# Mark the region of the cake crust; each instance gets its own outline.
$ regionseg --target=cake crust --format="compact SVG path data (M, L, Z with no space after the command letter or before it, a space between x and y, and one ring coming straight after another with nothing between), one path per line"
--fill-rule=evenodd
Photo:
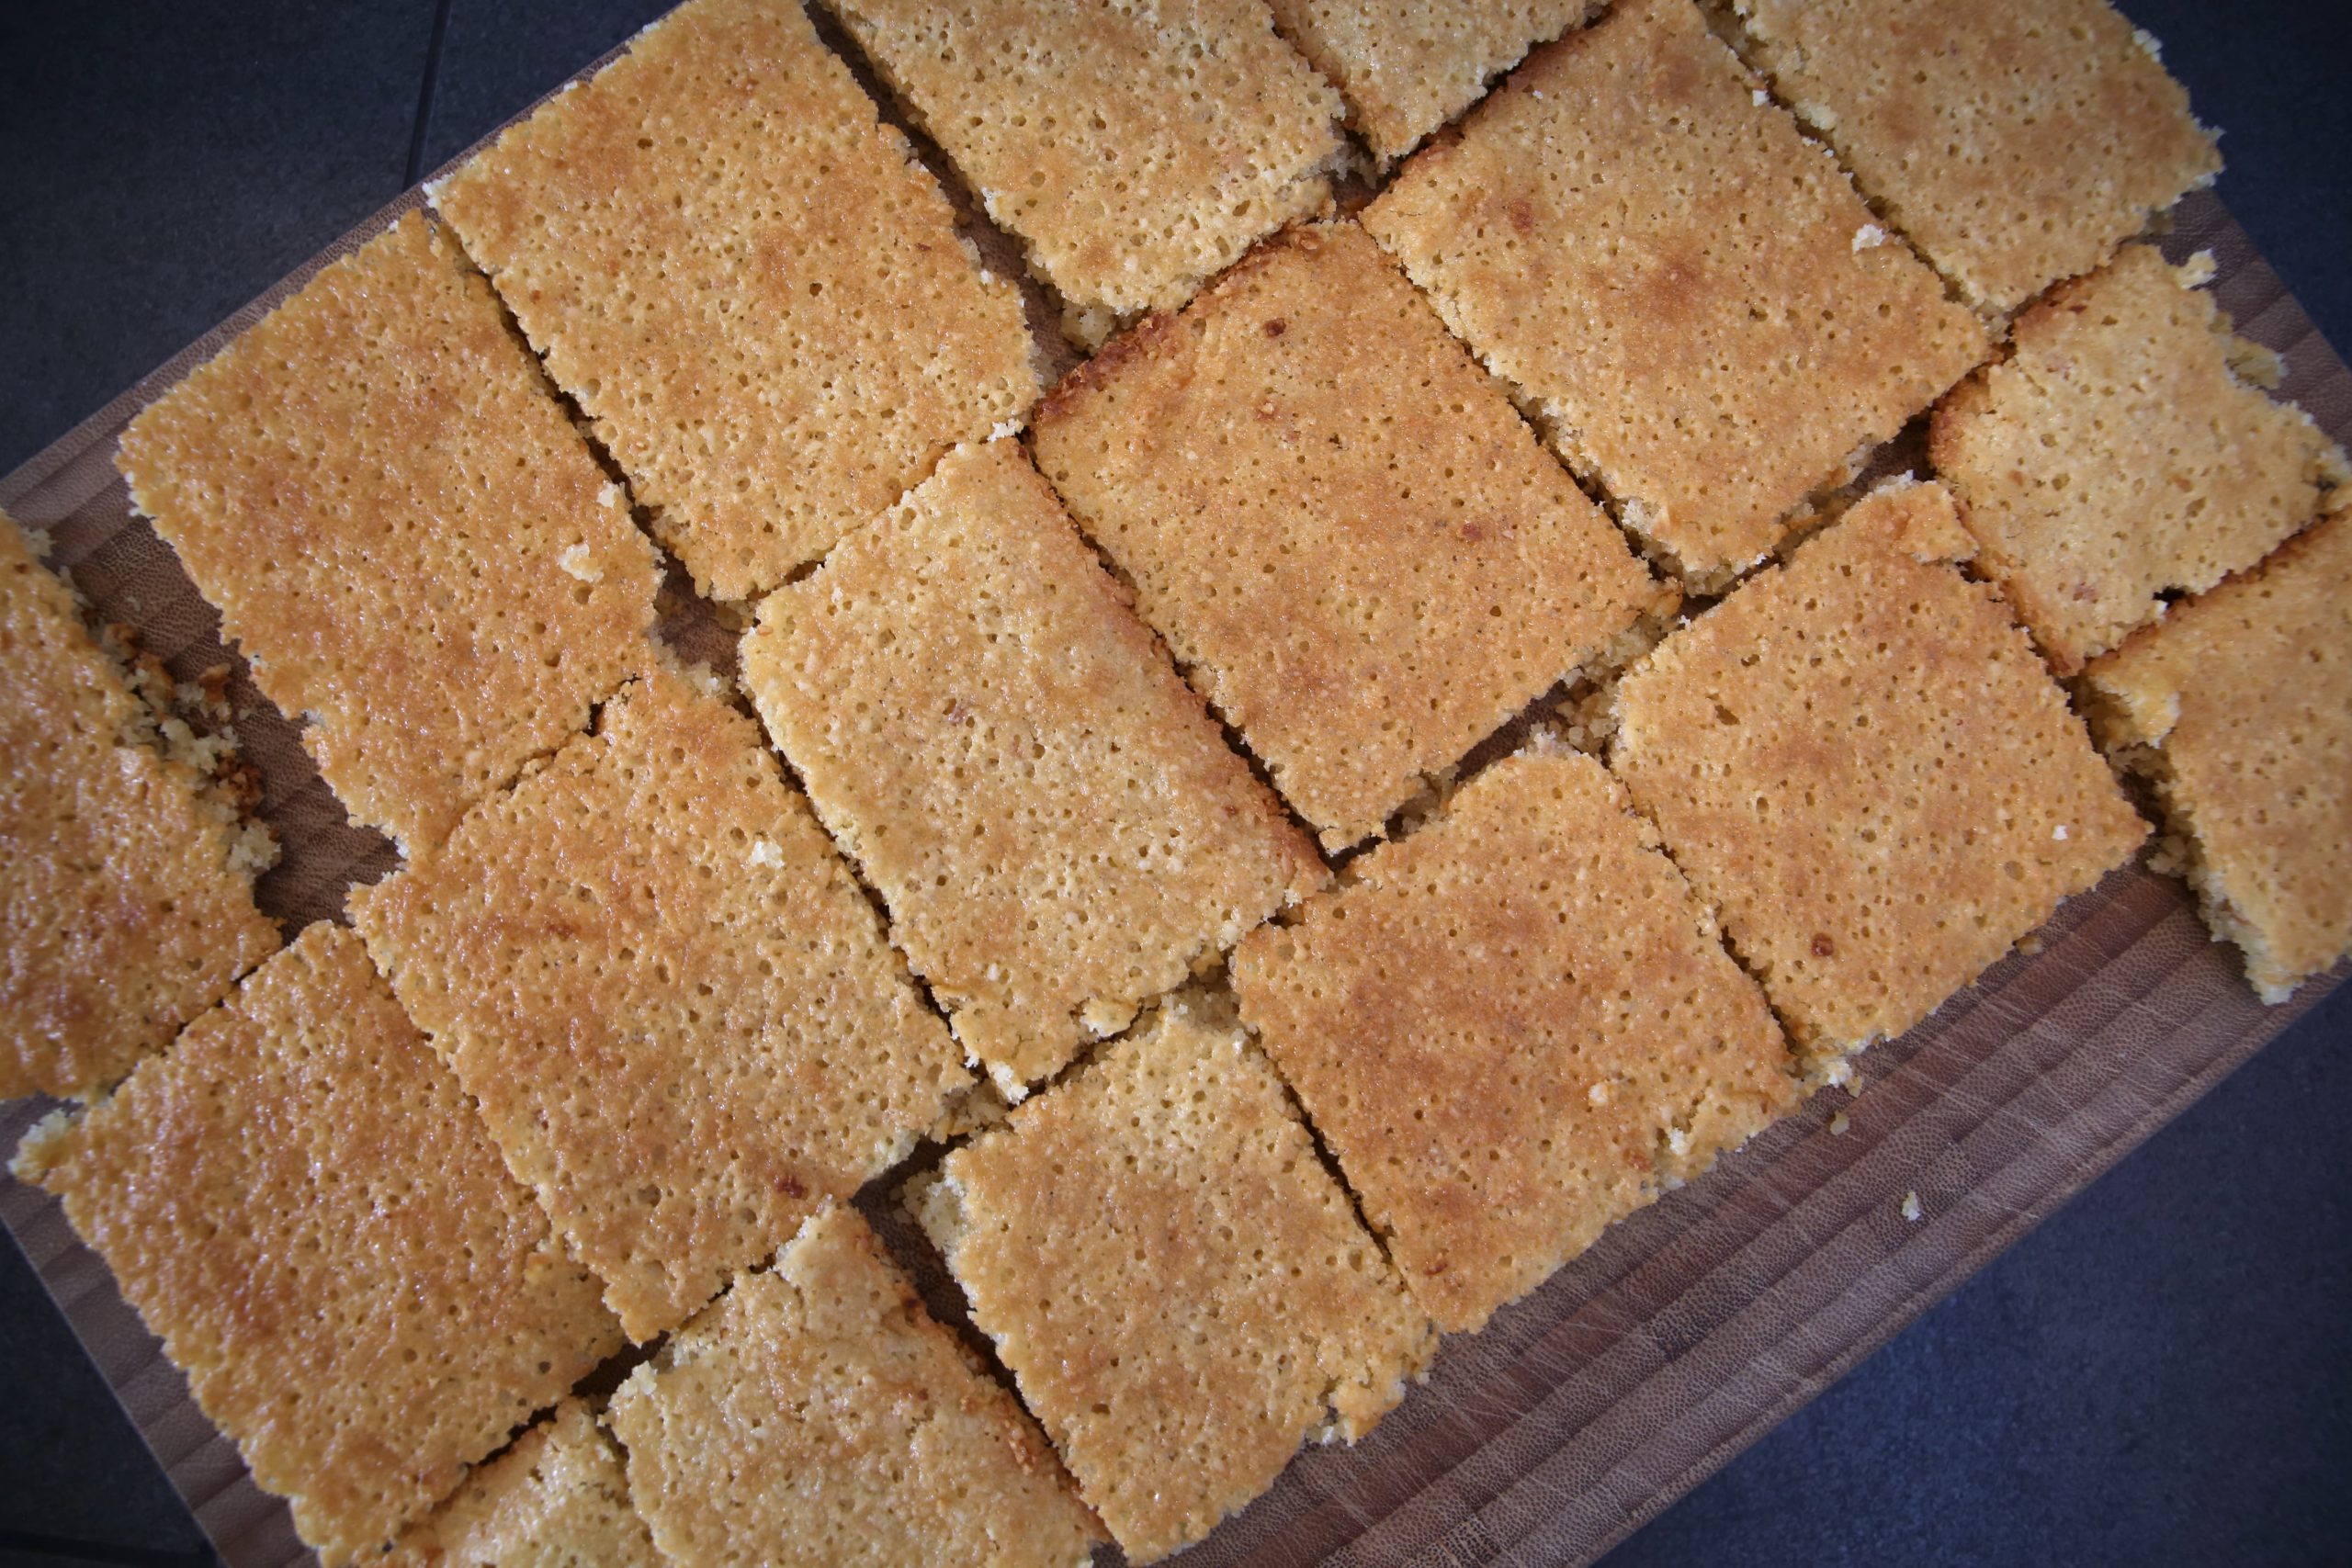
M233 1438L259 1485L289 1500L298 1533L331 1565L368 1557L458 1484L466 1470L620 1344L591 1276L567 1257L529 1193L509 1175L456 1081L398 1006L351 931L316 923L87 1113L35 1128L12 1168L59 1197L76 1233L100 1255L211 1421Z
M894 937L951 1017L956 1033L1012 1099L1064 1065L1083 1043L1124 1029L1137 1010L1325 877L1321 861L1225 739L1013 440L957 450L884 519L843 540L816 572L770 596L742 649L743 682L827 823L888 903Z
M1420 152L1363 215L1365 225L1428 293L1449 324L1536 412L1561 454L1622 502L1621 519L1690 581L1711 589L1773 549L1807 498L1847 479L1855 455L1887 438L1984 357L1988 344L1974 317L1900 241L1890 242L1826 151L1810 142L1705 27L1690 0L1625 0L1600 20L1538 51L1448 139Z
M827 1196L843 1196L903 1156L969 1079L944 1025L922 1003L871 908L748 718L684 675L658 669L605 705L596 730L469 815L439 852L350 897L354 919L405 1005L452 1063L512 1168L537 1191L568 1245L605 1282L607 1301L639 1343L684 1321L740 1270L765 1259Z
M957 231L946 196L815 32L795 0L693 0L639 35L623 58L549 102L431 191L435 202L492 277L555 379L579 404L704 594L736 601L763 592L892 502L953 446L1023 419L1038 389L1016 284L988 274Z
M1949 492L1938 485L1901 483L1874 492L1824 533L1664 642L1623 678L1617 694L1618 733L1611 761L1696 888L1717 908L1734 948L1763 985L1801 1050L1818 1066L1917 1023L2047 919L2062 898L2086 889L2132 853L2146 832L1998 595L1955 570L1973 548Z
M1404 276L1353 221L1297 227L1269 242L1180 313L1150 322L1064 379L1041 408L1032 438L1039 464L1091 537L1136 587L1139 613L1163 634L1198 688L1266 764L1275 784L1335 852L1375 835L1418 789L1668 597Z
M1264 928L1244 942L1233 964L1241 1013L1304 1104L1419 1303L1448 1331L1470 1331L1589 1246L1607 1226L1736 1148L1793 1104L1798 1091L1787 1047L1761 994L1724 952L1709 916L1600 763L1582 754L1545 750L1508 758L1466 784L1430 825L1359 858L1348 884L1310 902L1297 924Z
M506 322L494 296L444 233L413 212L356 254L338 262L132 421L117 458L138 508L151 517L246 657L257 687L298 723L322 775L355 819L385 829L413 853L438 840L466 807L586 725L591 707L639 665L660 575L654 552Z

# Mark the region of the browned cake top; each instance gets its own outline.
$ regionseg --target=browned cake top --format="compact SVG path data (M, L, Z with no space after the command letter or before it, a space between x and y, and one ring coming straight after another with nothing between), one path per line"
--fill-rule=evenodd
M504 319L492 292L447 237L413 213L355 254L338 262L131 423L118 458L137 505L153 519L248 659L256 684L305 731L322 774L356 819L384 829L413 850L439 840L465 807L586 724L590 708L638 664L660 577L654 554Z
M1460 0L1456 4L1430 5L1425 0L1270 0L1279 29L1345 95L1351 120L1383 163L1401 156L1434 130L1465 109L1484 93L1489 78L1516 63L1532 44L1559 36L1600 8L1600 0Z
M1826 532L1666 641L1623 680L1618 694L1619 735L1611 763L1663 831L1668 851L1721 915L1734 947L1760 979L1802 1050L1822 1059L1907 1030L2042 922L2063 897L2088 887L2130 854L2145 831L1997 594L1952 568L1971 548L1948 491L1931 484L1882 489Z
M1252 240L1327 200L1326 173L1341 156L1339 96L1276 34L1263 0L1139 0L1139 4L1072 6L1046 0L826 0L984 202L990 217L1024 241L1032 266L1067 299L1066 331L1085 347L1098 345L1121 318L1181 303L1204 279L1237 259Z
M948 1156L922 1214L1027 1402L1053 1435L1082 1490L1134 1562L1151 1562L1193 1541L1272 1484L1305 1437L1333 1430L1353 1440L1396 1403L1434 1349L1434 1337L1317 1153L1272 1069L1248 1043L1228 999L1180 993L1140 1032L1013 1115L1010 1124Z
M1062 1066L1081 1043L1123 1029L1137 1009L1324 876L1312 850L1227 744L1012 440L960 449L883 520L843 539L816 573L770 596L742 649L744 682L826 820L888 902L894 936L953 1017L956 1032L1012 1095Z
M580 1400L569 1399L516 1440L505 1452L470 1475L463 1487L424 1522L403 1533L379 1568L659 1568L662 1561L642 1521L631 1506L620 1453Z
M2167 590L2202 591L2252 564L2317 513L2326 487L2343 472L2343 457L2304 413L2239 380L2231 366L2241 347L2215 306L2148 245L2132 245L2098 274L2061 286L2016 321L2014 355L1967 381L1938 407L1930 440L1936 470L1964 500L1966 523L1981 542L1980 563L1997 579L2056 669L2068 674L2161 613Z
M749 719L680 675L658 670L605 705L596 730L467 816L441 852L350 897L354 919L404 1003L450 1058L513 1168L536 1189L568 1244L606 1283L606 1299L639 1342L685 1320L739 1271L768 1257L827 1194L844 1195L904 1155L967 1078L947 1030L921 1003L876 919Z
M590 1275L566 1258L528 1192L510 1177L456 1081L397 1005L349 931L321 922L310 929L85 1116L45 1123L29 1135L14 1168L60 1196L74 1230L101 1256L210 1419L236 1441L257 1483L289 1500L298 1531L331 1564L369 1554L459 1483L466 1466L492 1450L620 1343Z
M1759 64L1800 118L1828 139L1866 195L1982 310L2012 310L2052 281L2088 272L2189 189L2210 182L2222 165L2212 135L2190 117L2187 95L2156 61L2154 39L2099 0L1735 0Z
M2246 950L2250 977L2267 1001L2283 1002L2302 979L2324 970L2352 949L2352 513L2338 512L2282 547L2257 569L2173 610L2086 671L2086 680L2110 711L2116 743L2158 748L2156 778L2175 829L2193 840L2191 865L2210 924Z
M813 1568L1078 1568L1102 1537L1040 1434L1012 1395L978 1371L952 1335L933 1322L854 1211L829 1206L808 1220L769 1270L747 1276L629 1377L612 1403L611 1422L628 1449L630 1484L663 1555L681 1568L763 1564Z
M1296 228L1272 241L1176 316L1154 321L1065 380L1040 410L1034 441L1038 461L1090 534L1136 585L1139 613L1165 635L1202 691L1267 764L1275 784L1334 850L1372 836L1417 789L1608 642L1660 596L1660 588L1421 298L1355 223Z
M1234 967L1242 1012L1321 1132L1420 1303L1448 1330L1470 1330L1593 1243L1606 1225L1707 1167L1792 1105L1797 1093L1788 1051L1760 993L1724 950L1712 921L1615 781L1590 757L1546 750L1508 758L1464 785L1434 822L1352 863L1353 881L1312 902L1296 926L1263 928L1241 945Z
M120 1077L279 945L277 929L254 908L248 837L221 805L203 797L196 773L136 739L148 716L84 627L71 592L41 566L15 523L0 514L0 743L8 763L0 775L0 1100L37 1092L85 1097Z
M1022 418L1037 393L1032 347L1014 282L988 276L958 234L945 196L812 29L797 0L695 0L639 36L623 59L548 104L434 190L435 201L492 276L558 382L576 399L653 515L656 529L707 594L738 600L770 587L896 499L950 446Z
M1688 0L1623 0L1607 17L1538 51L1469 118L1458 139L1425 149L1363 215L1366 225L1426 289L1450 324L1539 409L1558 448L1624 502L1623 519L1702 583L1762 557L1782 536L1785 516L1816 489L1843 479L1851 455L1887 437L1984 356L1986 343L1974 319L1901 242L1888 240L1832 159L1768 101Z

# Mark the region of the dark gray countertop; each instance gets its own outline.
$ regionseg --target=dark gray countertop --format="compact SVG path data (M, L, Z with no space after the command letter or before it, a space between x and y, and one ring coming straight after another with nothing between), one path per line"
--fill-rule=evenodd
M1612 1554L1610 1563L2345 1562L2352 1553L2352 987L2304 1019L2199 1105L1845 1380ZM12 67L0 104L1 472L23 460L443 160L665 7L659 0L385 0L374 5L259 0L19 0L0 8L0 57ZM2126 0L2125 10L2161 37L2201 117L2228 130L2222 194L2330 339L2352 352L2352 108L2344 16L2303 0ZM207 1562L211 1554L12 1245L0 1242L0 1562Z

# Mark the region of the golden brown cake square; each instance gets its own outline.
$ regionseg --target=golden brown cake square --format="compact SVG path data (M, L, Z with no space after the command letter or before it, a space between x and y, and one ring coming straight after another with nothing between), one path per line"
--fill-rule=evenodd
M1267 231L1329 201L1329 175L1345 162L1339 96L1278 37L1263 0L1162 0L1073 6L1049 0L828 0L913 117L942 147L995 221L1023 242L1032 271L1063 296L1065 334L1088 350L1144 310L1173 308Z
M0 787L0 1100L36 1093L86 1098L126 1074L280 945L277 931L254 906L252 876L276 856L266 830L240 824L230 803L209 796L198 773L146 743L153 719L85 628L71 591L42 566L17 525L0 513L0 744L8 761Z
M1227 996L1186 991L1162 1004L1147 1025L946 1159L917 1200L919 1213L1029 1404L1053 1436L1086 1498L1137 1564L1182 1549L1271 1486L1306 1437L1360 1437L1396 1404L1433 1352L1435 1337L1320 1158L1272 1068L1249 1042Z
M779 1568L959 1568L983 1562L1006 1568L1080 1568L1101 1538L1100 1528L1077 1498L1045 1438L1009 1392L984 1375L953 1335L934 1322L855 1212L831 1205L811 1215L768 1270L748 1275L637 1370L614 1398L609 1419L628 1450L630 1487L665 1559L682 1568L773 1563Z
M1517 63L1532 45L1558 37L1600 9L1603 0L1463 0L1437 6L1422 0L1270 0L1278 28L1342 92L1350 109L1349 121L1385 164L1400 157L1484 95L1490 79Z
M657 669L605 705L595 730L468 815L440 851L349 898L355 921L403 1003L457 1069L514 1171L536 1190L566 1243L606 1284L606 1300L639 1343L685 1320L741 1270L765 1259L828 1195L844 1196L900 1158L969 1079L945 1028L920 999L865 899L749 719L689 675Z
M1624 677L1617 693L1618 734L1611 761L1771 1000L1810 1065L1834 1073L1838 1057L1909 1029L2043 922L2064 897L2086 889L2130 856L2146 832L1998 594L1955 570L1973 546L1942 487L1904 481L1876 491L1829 529L1665 641Z
M1240 760L1066 515L1015 440L958 449L890 514L843 539L817 571L769 596L741 649L742 681L824 819L889 906L893 937L951 1016L956 1033L1011 1099L1064 1065L1084 1042L1123 1030L1144 1002L1171 987L1325 876L1313 850Z
M574 1397L525 1433L509 1449L471 1474L464 1486L424 1520L403 1533L380 1568L661 1568L662 1561L630 1501L621 1455L585 1405Z
M438 840L467 806L585 726L591 708L639 664L660 577L655 554L509 326L491 289L441 231L416 214L334 265L133 421L117 457L132 492L247 657L256 686L304 730L320 771L355 819L387 830L412 852Z
M289 1501L298 1533L331 1565L368 1557L458 1485L467 1470L616 1348L621 1337L588 1272L568 1258L529 1192L511 1178L458 1084L396 1003L351 931L316 923L85 1114L56 1114L28 1134L12 1169L58 1196L75 1232L101 1257L209 1417L236 1442L257 1483Z
M733 601L763 592L897 499L950 446L1022 419L1038 393L1030 337L1014 281L990 276L958 232L946 196L815 32L797 0L694 0L639 35L621 60L553 99L431 191L435 202L490 275L558 383L575 399L703 593Z
M2173 609L2085 671L2102 740L2153 781L2165 810L2168 831L2160 860L2196 888L2211 930L2244 949L2249 978L2267 1002L2285 1002L2299 984L2352 952L2352 512L2338 512L2290 541L2256 569Z
M1620 519L1695 585L1714 588L1778 545L1792 513L1979 362L1988 347L1975 318L1899 240L1889 240L1826 150L1810 142L1706 28L1690 0L1622 0L1606 17L1537 51L1449 138L1422 151L1363 214L1364 224L1427 291L1452 328L1538 412L1553 443L1581 471L1596 475L1621 504Z
M1447 1330L1472 1330L1590 1246L1607 1225L1705 1168L1792 1106L1799 1091L1789 1052L1762 994L1724 952L1713 921L1618 784L1594 758L1548 747L1520 753L1476 775L1430 823L1352 862L1349 883L1311 902L1296 924L1261 928L1240 946L1233 968L1242 1014L1319 1131L1417 1300Z
M1802 121L1831 142L1865 197L1982 310L2008 312L2056 280L2089 272L2188 190L2209 184L2222 166L2213 134L2191 118L2187 94L2158 63L2154 40L2101 0L1735 0L1750 53Z
M1137 608L1330 850L1373 836L1409 796L1668 596L1405 277L1352 221L1287 231L1175 315L1153 321L1064 380L1039 412L1033 441L1038 462L1089 535L1136 586Z
M1957 388L1936 410L1930 452L1938 475L1962 498L1982 570L1997 581L2055 668L2065 675L2162 614L2165 594L2202 591L2249 567L2317 514L2327 489L2344 476L2344 457L2306 415L2240 379L2232 366L2250 350L2193 280L2210 268L2175 269L2150 245L2130 245L2102 272L2062 285L2016 321L2013 353Z

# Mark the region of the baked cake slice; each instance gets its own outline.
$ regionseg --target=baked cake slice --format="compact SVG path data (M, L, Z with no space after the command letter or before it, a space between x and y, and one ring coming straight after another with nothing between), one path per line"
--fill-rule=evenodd
M1063 296L1065 334L1088 350L1145 310L1172 308L1283 221L1320 209L1347 152L1335 123L1343 108L1336 93L1277 36L1263 0L1139 0L1139 4L1072 6L1049 0L828 0L914 118L940 144L996 222L1023 241L1032 269Z
M1322 863L1223 737L1013 440L959 449L886 517L843 539L817 571L769 596L741 649L742 681L824 819L888 904L894 938L1009 1099L1060 1067L1083 1043L1124 1029L1140 1007L1229 948L1241 933L1323 881Z
M1761 993L1724 951L1712 919L1619 785L1592 757L1552 748L1518 753L1477 775L1427 825L1351 863L1351 881L1310 903L1296 924L1261 928L1238 949L1233 968L1242 1015L1305 1106L1420 1305L1446 1330L1473 1330L1589 1246L1607 1225L1701 1171L1792 1106L1799 1089L1789 1051Z
M2089 887L2129 857L2146 832L1998 594L1956 570L1973 546L1941 487L1903 481L1872 493L1837 524L1663 642L1620 682L1612 766L1661 831L1668 852L1718 911L1732 943L1815 1066L1834 1072L1838 1057L1910 1028L2042 923L2064 897Z
M463 1487L420 1524L404 1532L379 1568L661 1568L662 1560L630 1501L621 1455L585 1404L569 1398L496 1458L472 1473Z
M18 525L0 513L0 744L9 761L0 789L0 1100L38 1093L88 1098L161 1046L280 944L277 928L254 908L252 877L276 857L266 829L240 825L228 803L209 796L197 773L146 743L153 719L85 628L72 592L42 566Z
M1434 1350L1434 1335L1318 1156L1272 1068L1248 1041L1227 997L1187 991L1163 1004L1146 1026L945 1160L916 1207L1027 1402L1053 1436L1080 1488L1134 1563L1150 1562L1189 1544L1272 1484L1306 1437L1361 1437L1395 1404Z
M639 1343L686 1320L740 1271L765 1259L828 1195L844 1196L903 1156L969 1079L944 1026L922 1003L870 907L747 716L686 675L658 669L606 704L595 730L468 815L440 851L349 898L354 919L403 1003L453 1065L513 1169L537 1192L566 1244L605 1282L607 1301Z
M2183 604L2090 666L2084 676L2103 740L2155 784L2170 829L2159 858L2165 868L2187 874L2215 935L2244 949L2249 977L2267 1002L2285 1002L2299 984L2352 952L2352 513L2338 512L2287 543L2255 570Z
M1436 6L1422 0L1270 0L1278 28L1343 95L1350 108L1349 124L1363 137L1383 164L1393 162L1482 96L1490 79L1517 63L1532 45L1558 37L1599 10L1603 0L1465 0Z
M1621 519L1697 587L1713 589L1773 549L1807 498L1847 479L1865 449L1886 439L1983 358L1988 346L1975 318L1903 243L1888 237L1826 150L1809 141L1706 27L1690 0L1621 0L1605 17L1538 51L1449 138L1422 151L1363 214L1364 224L1428 292L1449 324L1536 412L1559 451L1618 500Z
M2158 62L2154 39L2101 0L1731 0L1749 41L1748 54L1802 120L1831 143L1864 194L1979 309L1993 314L2015 310L2052 282L2089 272L2188 191L2211 183L2222 165L2213 134L2191 118L2187 94Z
M2306 414L2239 378L2234 365L2262 352L2233 337L2227 321L2196 284L2211 264L2175 269L2151 245L2130 245L2102 272L2063 285L2016 321L2013 354L1957 388L1935 412L1930 455L1938 474L1962 497L1983 569L1998 581L2056 669L2066 675L2162 614L2167 594L2205 590L2253 564L2317 515L2328 489L2345 477L2344 457Z
M567 1257L529 1192L510 1176L458 1084L396 1003L350 931L316 923L85 1114L58 1113L29 1133L12 1168L58 1196L74 1230L104 1260L211 1421L235 1440L257 1483L289 1501L297 1531L331 1565L370 1557L621 1342L591 1276Z
M639 35L623 58L551 100L430 192L437 207L487 270L558 383L575 399L704 594L734 601L765 591L891 503L950 446L1021 420L1037 394L1033 347L1014 281L989 276L959 233L946 196L815 32L797 0L693 0Z
M137 507L151 517L247 658L256 686L304 730L322 773L355 819L385 829L413 852L440 839L466 806L585 726L591 708L639 664L660 578L655 553L506 321L493 294L445 234L413 213L356 254L336 263L135 419L117 457Z
M951 1333L934 1322L855 1212L830 1205L809 1217L768 1270L748 1275L632 1373L613 1399L609 1419L628 1450L630 1488L665 1561L683 1568L763 1562L783 1568L961 1568L983 1562L1006 1568L1082 1568L1101 1537L1100 1528L1075 1495L1045 1438L1011 1394L983 1373Z
M1033 443L1038 462L1090 536L1136 587L1137 608L1330 850L1372 837L1410 796L1555 682L1598 657L1643 614L1672 602L1405 277L1354 222L1298 227L1272 241L1177 315L1154 321L1065 379L1039 411Z

